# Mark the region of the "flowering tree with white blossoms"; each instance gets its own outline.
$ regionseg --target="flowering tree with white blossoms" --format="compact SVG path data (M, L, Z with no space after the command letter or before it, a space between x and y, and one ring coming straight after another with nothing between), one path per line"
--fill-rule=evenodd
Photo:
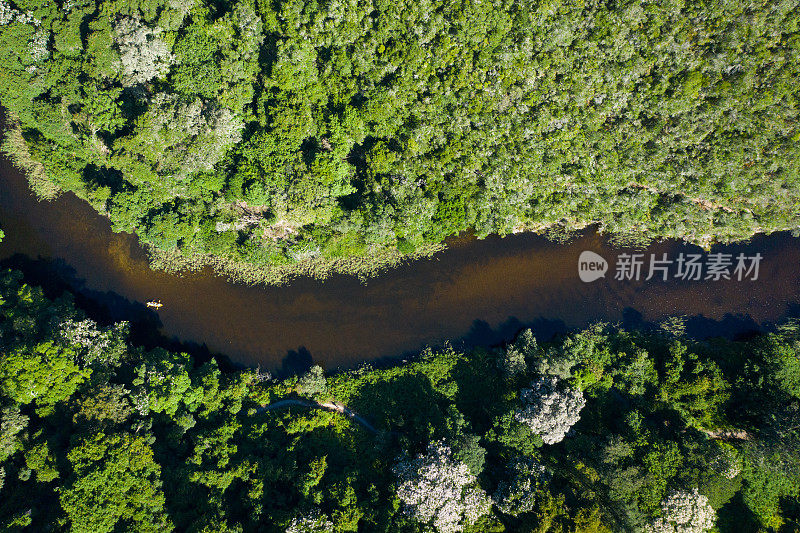
M286 533L328 533L333 531L333 524L326 515L322 514L319 509L315 509L310 512L301 516L293 518L286 530Z
M27 24L31 23L38 27L42 23L37 19L29 12L24 13L14 8L5 0L0 0L0 26L6 25L14 23Z
M146 82L156 77L161 77L167 73L174 59L167 45L160 37L162 30L158 28L151 28L146 26L137 18L126 17L118 21L115 27L115 41L119 47L123 86L133 86Z
M405 458L396 464L393 471L398 480L397 494L404 506L404 511L420 522L431 525L441 533L454 533L462 531L466 525L472 524L491 510L492 500L478 485L476 476L471 474L467 465L453 459L452 450L441 441L428 444L427 454L422 454L413 459Z
M565 386L559 386L559 380L554 377L542 377L532 381L530 389L521 389L520 396L523 406L515 412L515 419L529 426L532 432L540 435L545 444L557 443L563 440L569 430L580 418L580 412L586 403L581 391Z
M69 343L74 348L79 348L79 360L75 362L88 365L96 363L109 366L117 364L125 349L124 339L127 335L128 323L124 322L117 323L113 327L102 330L98 328L97 323L90 319L79 320L67 319L60 324L59 333L62 339Z
M715 511L709 503L708 498L696 490L690 491L673 491L661 504L663 516L658 518L645 529L649 533L701 533L709 530L714 526L715 518Z
M35 17L30 11L23 12L14 8L5 0L0 0L0 26L4 26L12 24L29 24L35 26L35 31L28 42L28 53L34 64L50 57L49 41L50 43L51 32L42 26L41 21ZM32 65L29 67L35 70L35 66Z
M6 25L12 23L17 18L18 11L13 8L9 3L4 0L0 0L0 25Z

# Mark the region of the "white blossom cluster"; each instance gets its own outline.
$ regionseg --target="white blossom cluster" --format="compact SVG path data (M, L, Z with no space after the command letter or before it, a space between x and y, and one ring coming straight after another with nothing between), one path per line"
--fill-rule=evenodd
M5 25L9 24L14 21L17 15L18 11L12 7L5 0L0 0L0 25Z
M295 517L286 529L286 533L330 533L333 529L333 523L323 514L318 509L314 509L313 511L303 516Z
M142 389L138 389L137 391L130 395L134 407L138 413L142 416L146 416L150 411L150 399L148 394L146 390Z
M28 43L28 50L30 55L34 62L39 62L49 58L50 54L49 46L50 36L50 32L42 28L38 28Z
M493 500L478 486L476 476L471 474L467 465L454 459L450 448L440 441L429 444L427 452L412 459L406 458L398 462L393 469L398 481L397 494L404 506L404 511L420 522L431 525L441 533L454 533L462 531L466 525L475 523L477 519L490 511Z
M93 320L89 319L78 321L71 319L61 322L59 335L71 344L79 346L88 349L98 348L102 349L107 341L102 338L102 334Z
M715 511L709 503L708 498L700 494L696 488L692 491L673 491L661 504L663 515L657 519L646 528L647 533L702 533L713 528L715 520Z
M557 443L564 439L570 429L580 418L580 412L586 403L581 391L575 390L569 387L559 387L559 380L554 377L543 377L535 380L531 383L531 388L521 390L520 395L523 405L515 414L516 420L529 426L533 433L540 435L545 444Z
M122 72L122 83L127 86L134 86L164 75L167 73L174 59L167 45L159 36L162 31L159 27L150 28L142 24L138 18L125 17L119 20L115 27L115 41L119 48Z
M98 363L107 365L116 363L120 354L114 339L114 334L112 330L101 331L93 320L87 319L79 321L68 319L60 324L59 333L60 337L73 346L82 348L82 352L77 355L81 359L75 362L87 364ZM117 327L124 328L125 324L121 323Z
M271 381L273 377L270 372L258 366L253 373L253 383L265 383Z
M512 460L507 469L509 474L505 480L500 482L494 495L494 499L500 511L511 516L515 516L532 511L536 502L537 485L548 480L551 475L544 466L532 458Z
M218 107L212 102L197 98L190 102L183 101L176 95L160 93L153 97L148 112L153 122L151 128L155 135L151 142L160 144L165 150L170 149L179 160L174 163L182 177L196 172L211 170L224 154L226 149L240 140L243 122L228 109ZM174 149L177 144L183 149L178 150Z
M5 0L0 0L0 26L7 25L13 23L28 24L32 24L36 26L40 26L41 22L40 20L36 18L29 12L24 13L14 8Z

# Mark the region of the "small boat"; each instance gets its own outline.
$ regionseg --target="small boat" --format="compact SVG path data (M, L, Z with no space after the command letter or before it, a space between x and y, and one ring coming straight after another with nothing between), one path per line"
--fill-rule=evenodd
M148 308L155 309L160 309L163 305L160 300L156 301L152 300L145 303Z

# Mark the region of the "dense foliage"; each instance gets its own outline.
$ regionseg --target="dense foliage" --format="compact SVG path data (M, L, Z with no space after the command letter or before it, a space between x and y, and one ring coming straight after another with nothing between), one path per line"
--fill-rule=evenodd
M327 1L81 0L0 0L0 99L19 123L7 144L42 196L70 189L110 216L116 230L134 231L159 251L162 265L210 262L254 280L258 268L362 256L367 262L387 261L471 228L478 236L559 225L574 228L598 221L606 231L639 238L674 236L704 243L745 238L756 232L795 228L800 214L798 100L799 63L798 0L586 1L331 0Z
M104 532L121 531L420 532L431 526L440 532L541 531L706 531L713 525L721 531L796 531L800 524L800 329L794 322L748 341L695 341L682 337L680 321L650 333L599 325L541 345L526 331L508 348L460 353L450 348L426 352L414 361L381 370L368 368L325 376L316 368L300 378L274 379L259 371L221 372L213 361L199 364L186 355L159 349L147 351L130 344L125 323L100 327L76 310L68 295L51 301L13 272L3 272L0 285L0 530ZM541 422L549 416L556 420L558 437L545 442L551 426ZM514 373L507 372L509 358L516 361Z

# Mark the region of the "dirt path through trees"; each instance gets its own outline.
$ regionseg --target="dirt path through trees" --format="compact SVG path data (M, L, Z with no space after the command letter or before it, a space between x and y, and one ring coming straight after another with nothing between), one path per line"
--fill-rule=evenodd
M318 402L309 400L293 399L285 399L261 407L257 409L256 414L260 414L272 410L294 405L303 407L323 409L340 413L355 421L370 432L377 435L379 431L364 418L353 411L346 406L335 402Z

